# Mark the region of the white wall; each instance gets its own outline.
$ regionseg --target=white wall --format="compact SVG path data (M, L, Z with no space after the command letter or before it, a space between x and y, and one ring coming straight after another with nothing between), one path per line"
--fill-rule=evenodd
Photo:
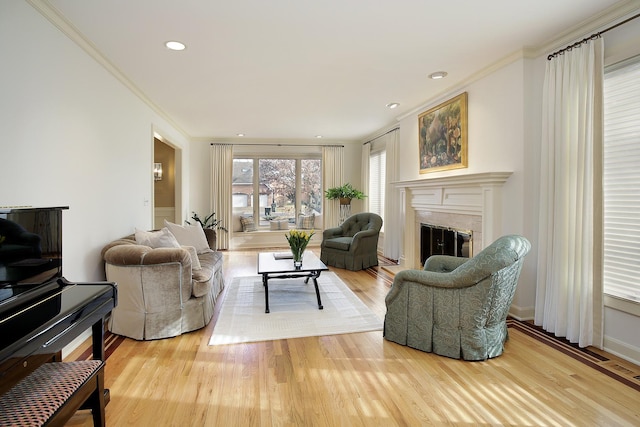
M0 5L0 39L7 41L3 44L0 94L0 205L70 206L63 214L64 256L63 274L71 281L104 280L104 270L100 255L101 248L112 239L131 233L134 227L151 228L153 219L152 192L153 131L158 132L174 144L188 149L186 139L95 60L27 3L22 1L2 1Z
M190 194L191 205L188 210L186 219L189 219L194 211L201 215L207 215L211 213L212 199L211 177L210 142L198 140L200 141L192 141L190 148L189 166L191 186L189 190Z

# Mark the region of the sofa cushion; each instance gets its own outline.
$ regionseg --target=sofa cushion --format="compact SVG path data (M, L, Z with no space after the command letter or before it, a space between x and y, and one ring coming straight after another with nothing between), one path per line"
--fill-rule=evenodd
M168 230L173 234L180 245L187 246L193 246L199 254L210 250L204 231L201 225L197 222L193 225L182 226L165 220L164 223Z
M186 250L190 253L189 254L191 258L192 267L192 271L200 270L202 268L198 256L197 252L195 247L191 246L184 246L183 244L182 248Z
M339 237L335 238L327 239L324 242L324 246L328 248L333 248L341 250L348 251L353 239L352 237Z
M146 231L135 228L135 239L138 244L144 245L153 248L172 248L170 247L179 248L180 245L172 233L166 227L156 231Z
M202 266L201 269L193 272L192 283L192 295L195 297L200 297L206 295L211 292L212 282L212 277L216 271L218 269L222 268L222 253L215 251L212 251L198 255Z

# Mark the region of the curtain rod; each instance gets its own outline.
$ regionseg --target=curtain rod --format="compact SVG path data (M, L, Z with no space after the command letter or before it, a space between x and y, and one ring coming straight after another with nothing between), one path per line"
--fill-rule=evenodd
M365 145L370 143L381 137L386 135L397 130L399 130L399 127L396 127L370 140L363 143L362 145Z
M344 145L333 144L319 145L292 144L270 143L258 144L260 143L210 143L211 146L218 145L232 145L255 146L275 146L282 147L280 146L311 147L344 147Z
M548 55L547 59L550 60L562 54L566 51L569 51L591 40L594 40L598 38L603 34L635 19L640 17L640 13L618 23L599 32L593 34L577 42L572 44L549 55Z

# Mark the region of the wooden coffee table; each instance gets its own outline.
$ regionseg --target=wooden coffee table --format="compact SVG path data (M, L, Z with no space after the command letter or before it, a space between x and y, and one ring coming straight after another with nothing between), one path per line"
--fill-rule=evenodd
M319 310L323 310L317 279L320 275L322 271L328 271L328 267L314 254L310 251L305 251L301 268L295 269L292 258L280 259L276 259L276 254L283 254L286 252L264 252L258 254L258 274L262 275L262 279L265 292L265 312L269 314L268 279L284 279L305 277L305 285L311 278L315 287L318 305Z

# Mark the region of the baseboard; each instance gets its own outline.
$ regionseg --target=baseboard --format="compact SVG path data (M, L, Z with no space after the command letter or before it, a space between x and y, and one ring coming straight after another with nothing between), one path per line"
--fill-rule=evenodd
M640 366L640 348L632 346L628 344L612 338L605 336L604 339L604 350L625 360Z
M535 311L534 307L520 307L515 305L511 305L509 312L509 316L510 316L520 321L524 321L533 320L534 318Z

